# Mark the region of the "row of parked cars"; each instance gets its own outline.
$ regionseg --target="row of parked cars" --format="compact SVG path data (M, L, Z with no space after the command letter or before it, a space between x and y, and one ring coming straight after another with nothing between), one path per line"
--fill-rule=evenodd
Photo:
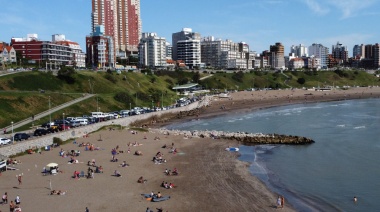
M64 119L59 119L49 122L43 124L38 128L34 131L33 136L40 136L65 130L69 130L69 129L99 122L114 119L148 113L156 111L167 110L176 107L181 107L189 104L199 99L199 97L195 97L191 98L182 98L177 101L175 105L164 107L155 107L151 108L141 107L135 107L129 110L125 110L115 111L107 113L99 112L92 112L89 116L85 115L82 117L67 117ZM32 136L26 133L16 133L13 139L17 141L27 140ZM4 145L12 143L12 140L7 138L0 138L0 145Z
M15 133L13 137L13 140L16 141L28 140L30 137L30 135L26 133ZM0 145L4 145L11 144L12 142L11 138L0 138Z

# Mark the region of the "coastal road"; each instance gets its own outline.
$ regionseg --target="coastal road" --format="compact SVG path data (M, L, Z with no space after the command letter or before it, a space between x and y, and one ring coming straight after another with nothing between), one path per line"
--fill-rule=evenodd
M77 103L95 96L95 94L83 94L83 96L79 98L73 100L57 106L47 111L42 112L34 116L34 120L36 120L47 116L52 113L67 107ZM30 123L33 122L32 116L31 118L25 119L16 123L13 123L13 129L15 129ZM8 133L11 132L12 128L12 125L6 127ZM2 133L4 133L3 130Z

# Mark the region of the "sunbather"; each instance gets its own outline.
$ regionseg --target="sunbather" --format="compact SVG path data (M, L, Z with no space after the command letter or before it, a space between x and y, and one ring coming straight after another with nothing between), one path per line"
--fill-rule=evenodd
M121 177L121 175L119 171L117 170L115 170L114 175L114 176L119 177Z

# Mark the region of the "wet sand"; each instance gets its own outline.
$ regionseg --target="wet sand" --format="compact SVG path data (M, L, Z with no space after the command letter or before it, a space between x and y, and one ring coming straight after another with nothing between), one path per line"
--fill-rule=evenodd
M167 211L276 211L275 205L278 194L273 193L267 189L263 183L249 173L248 168L249 164L236 160L238 153L224 151L225 147L236 145L234 141L228 141L197 138L186 138L182 136L172 135L167 136L152 132L133 134L127 129L116 129L111 131L107 130L94 133L87 138L76 138L77 143L90 142L102 150L84 151L84 148L72 143L64 145L51 151L44 151L40 154L34 154L17 157L22 163L14 166L20 170L3 172L0 178L0 195L8 191L9 201L20 195L21 199L21 208L25 211L84 211L86 206L92 211L145 211L148 206L153 210L160 207ZM241 112L279 105L309 102L327 101L343 99L379 97L380 93L380 88L361 88L356 90L319 92L311 91L262 91L233 93L230 99L214 99L210 107L205 108L197 118L204 118L234 112ZM87 162L93 159L100 165L104 167L104 173L95 175L95 179L76 179L72 178L74 171L83 171L87 174ZM140 195L153 191L172 196L168 201L154 203L147 200ZM59 156L60 147L67 151L76 150L81 150L78 164L68 164L69 158L64 158ZM43 167L50 162L58 163L62 174L43 176L41 172ZM162 164L154 164L152 158L159 151L163 153L167 162ZM111 162L111 150L118 145L123 152L116 155L120 162ZM176 167L181 173L177 176L167 176L163 173L166 168L172 170ZM66 195L50 195L50 181L53 189L67 191ZM171 146L172 142L179 151L177 154L169 153L169 149L162 148L163 145ZM160 187L162 181L173 183L176 187L172 189L167 189ZM130 147L131 153L127 153L128 148L127 144L135 141L143 145L135 147ZM144 185L136 182L141 175L148 181ZM23 183L19 186L16 175L23 174ZM112 176L115 170L119 170L123 177L116 177ZM0 211L8 211L9 205L0 205ZM136 150L143 151L143 156L137 156L133 154ZM131 166L125 167L118 166L125 160ZM286 203L282 211L293 211ZM153 140L157 135L161 140ZM164 123L161 123L150 127L155 127ZM220 109L222 105L226 109Z

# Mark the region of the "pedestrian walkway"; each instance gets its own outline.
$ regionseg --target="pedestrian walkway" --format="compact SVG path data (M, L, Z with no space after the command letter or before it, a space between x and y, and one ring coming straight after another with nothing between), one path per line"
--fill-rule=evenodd
M47 111L42 112L31 117L20 121L16 123L13 123L13 125L7 126L5 128L8 133L13 129L13 130L25 125L32 123L35 120L45 117L54 112L58 111L62 109L70 106L77 103L95 96L95 94L85 94L81 97L73 100L57 106ZM3 133L4 135L4 130Z

